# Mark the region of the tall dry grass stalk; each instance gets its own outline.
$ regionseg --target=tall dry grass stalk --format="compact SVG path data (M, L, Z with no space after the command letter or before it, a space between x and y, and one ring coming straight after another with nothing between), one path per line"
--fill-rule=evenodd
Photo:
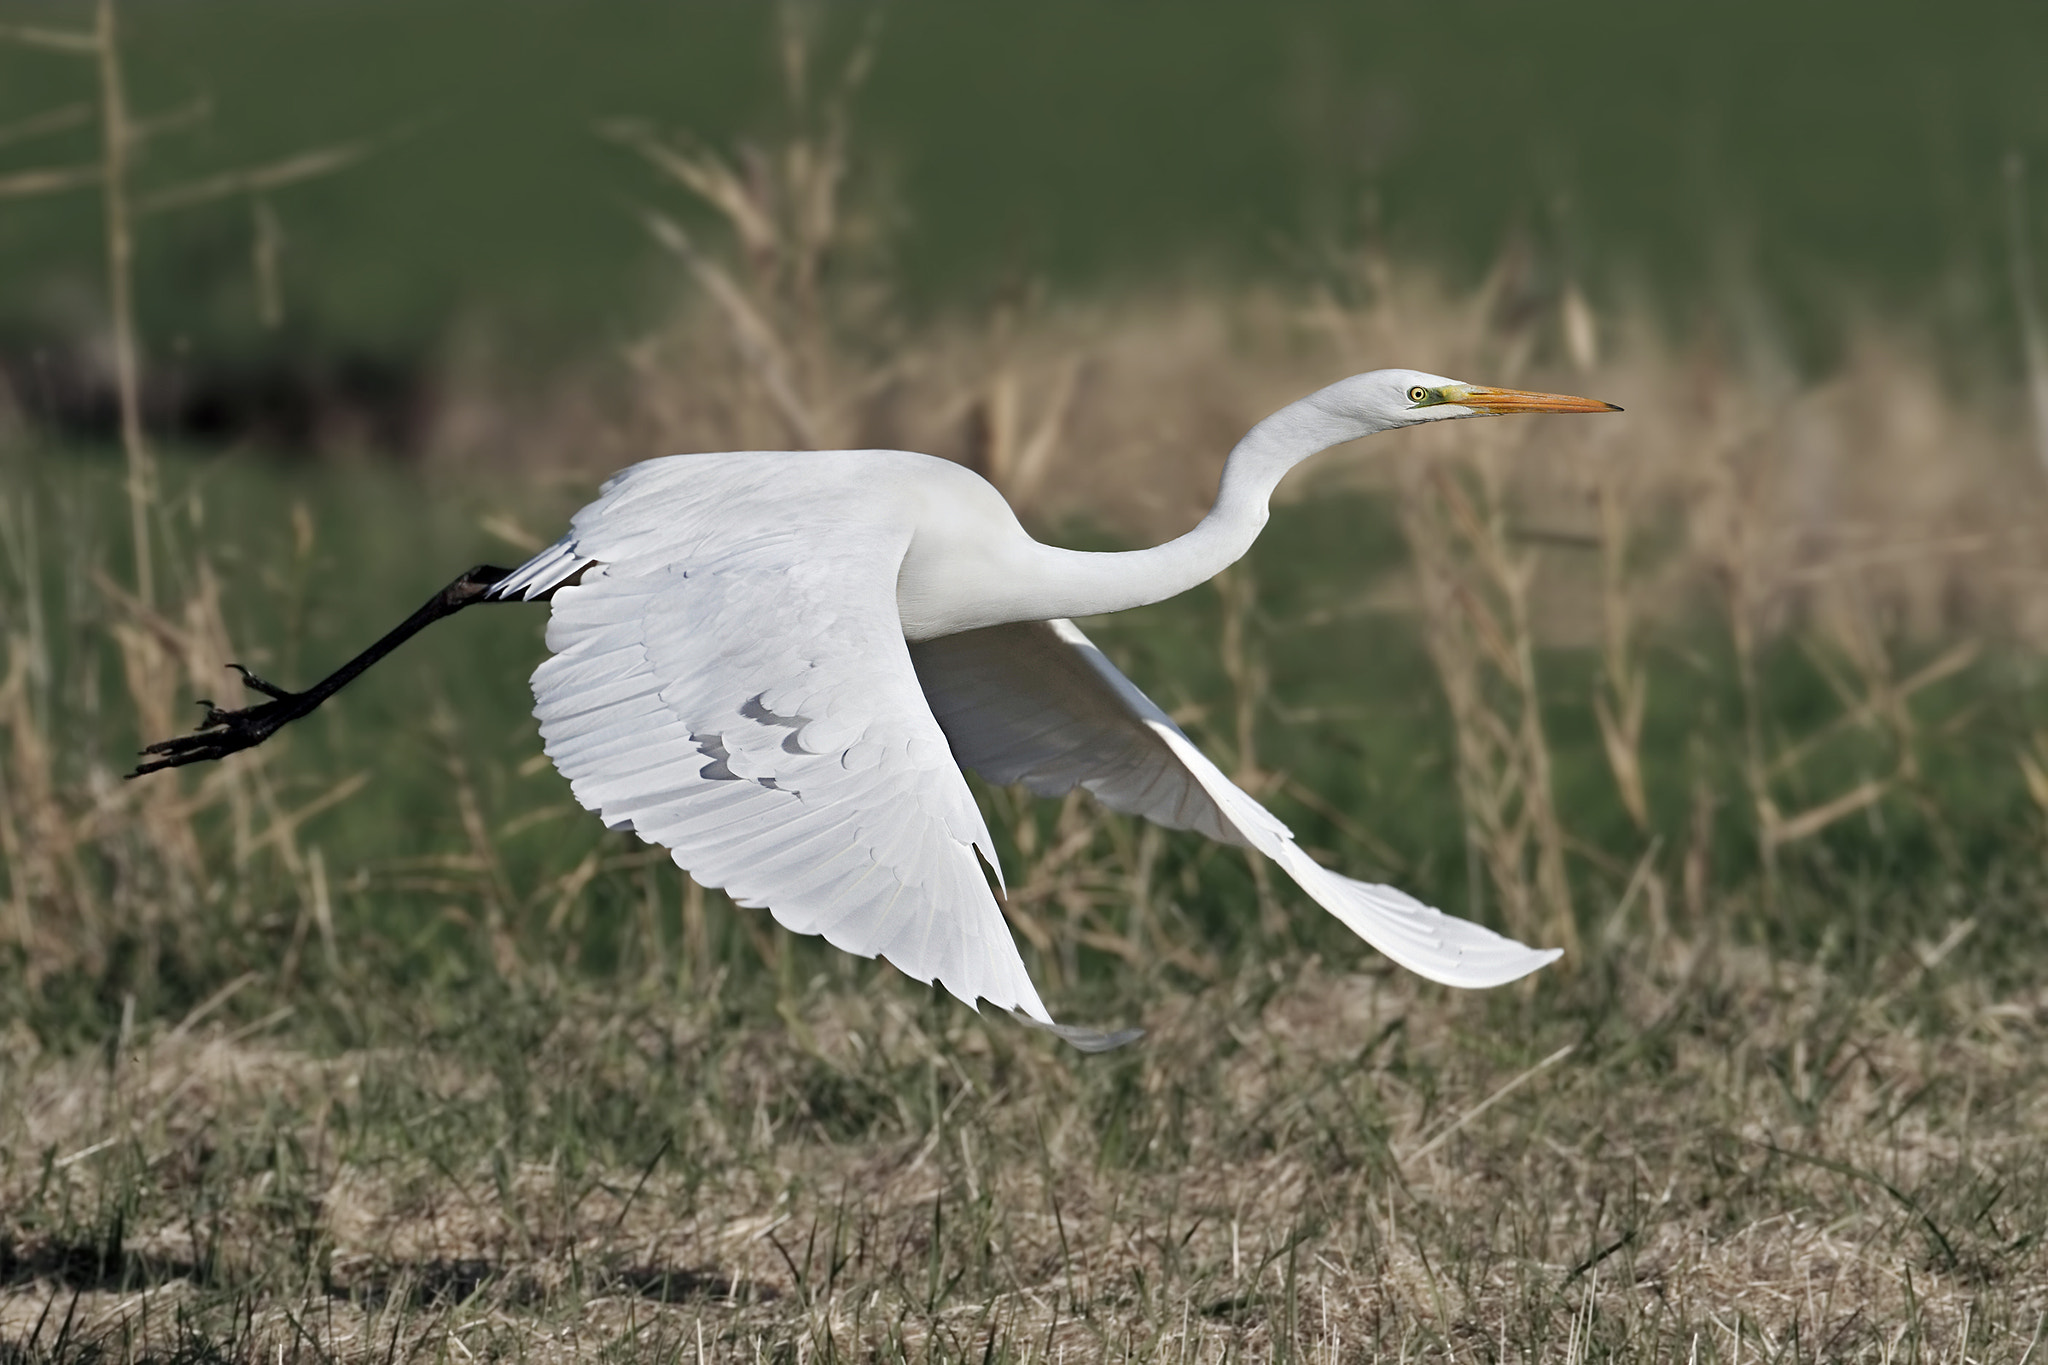
M311 812L348 795L351 785L292 810L269 780L264 757L168 784L128 785L108 761L141 734L174 733L188 723L187 698L199 691L240 705L241 689L225 666L233 655L221 613L219 582L203 560L190 566L191 591L174 614L154 609L91 564L76 566L88 584L63 596L58 620L50 620L39 529L48 519L30 490L0 495L0 543L5 546L7 576L0 584L0 619L7 621L0 681L0 851L6 913L0 920L0 940L17 953L30 986L53 971L99 972L115 952L138 951L146 958L185 935L250 921L264 877L257 866L278 867L309 905L318 895L297 828ZM103 658L97 648L57 650L55 639L106 639L119 669L122 691L118 706L98 705L94 680ZM95 612L91 621L69 618L79 608Z
M1621 460L1608 460L1597 472L1596 499L1599 523L1602 668L1600 688L1594 694L1594 706L1607 762L1626 812L1639 831L1648 833L1651 823L1642 758L1643 728L1648 702L1648 672L1638 654L1638 611L1629 555L1633 534L1627 473Z
M136 593L145 608L155 605L154 568L148 522L154 501L155 469L141 417L140 368L133 294L133 234L129 202L129 162L136 138L129 114L113 0L98 0L93 38L99 80L102 144L101 176L111 324L122 443L128 463L129 494Z
M1677 490L1689 523L1686 570L1712 587L1726 624L1742 700L1740 769L1766 889L1776 886L1780 851L1896 796L1917 802L1922 735L1910 703L1917 694L1970 666L1987 634L2039 642L2041 619L2020 583L2041 582L2037 545L2020 525L2039 497L2011 466L2012 451L1941 394L1938 377L1891 352L1872 349L1829 386L1739 415L1711 411L1703 425L1695 480ZM1835 716L1792 734L1773 716L1760 670L1767 643L1793 633L1838 702ZM1829 789L1810 774L1832 745L1850 731L1875 736L1892 756L1889 768ZM1901 670L1901 656L1947 646L1917 669Z
M154 462L142 423L140 362L133 297L133 218L129 177L132 158L143 133L130 116L114 0L97 0L92 29L74 30L12 25L0 27L0 40L88 59L94 66L101 152L99 161L0 178L0 199L38 197L97 185L101 190L111 346L121 442L126 460L135 594L147 606L155 602L154 557L151 551L150 519L154 501ZM52 129L70 126L66 120L46 115L35 125Z
M1483 450L1464 472L1439 463L1412 462L1401 505L1401 519L1413 556L1425 636L1454 719L1458 783L1466 815L1468 842L1499 902L1500 918L1512 932L1570 948L1578 941L1565 862L1565 833L1554 799L1528 599L1536 562L1510 545L1495 452Z
M45 616L34 495L19 488L0 510L12 579L7 601L6 668L0 686L0 728L11 757L0 783L0 847L8 880L5 937L21 954L31 986L44 972L68 967L97 972L120 940L143 942L193 928L196 909L226 882L242 902L227 913L246 920L249 860L264 848L275 852L309 904L324 897L317 850L303 858L294 835L305 812L285 812L268 785L261 759L167 790L127 788L104 762L104 736L90 733L91 718L67 714L66 696L89 679L96 660L77 661L68 675L56 668ZM97 186L101 193L112 368L126 478L132 587L119 586L101 564L90 567L102 627L111 640L132 714L116 723L144 736L185 729L185 698L202 691L239 705L241 684L224 670L230 656L215 575L203 557L176 565L177 605L160 607L161 508L156 463L143 420L142 367L134 293L135 238L139 215L327 175L361 154L361 148L328 148L278 164L157 190L138 200L132 174L136 155L151 137L191 125L205 108L139 120L131 112L114 0L98 0L91 29L8 26L0 39L91 60L96 84L95 104L30 121L35 134L67 128L97 113L101 151L98 161L0 179L0 199L48 195ZM231 833L226 858L201 829L219 815Z
M730 233L737 270L702 248L676 218L649 207L642 219L655 240L681 261L722 323L730 347L728 420L744 446L815 449L852 444L849 422L860 399L888 381L887 366L877 367L873 352L848 344L856 328L881 316L879 297L865 296L834 276L859 267L848 256L850 226L841 196L847 178L851 99L865 81L874 53L872 25L821 91L815 88L816 32L796 6L781 8L780 64L788 130L775 144L745 143L730 154L703 145L688 134L664 135L640 120L614 120L599 126L599 134L636 152L655 170L721 219ZM676 337L656 334L628 351L629 362L658 392L661 376L677 363ZM758 411L773 415L775 425L763 432L749 418Z
M228 885L231 916L247 919L250 860L274 852L305 905L326 904L318 850L302 855L295 830L308 813L348 794L337 789L296 812L285 810L269 783L262 758L181 783L177 794L126 787L105 764L106 736L86 724L112 718L68 715L64 697L82 685L90 696L96 659L75 660L72 674L59 677L45 620L34 495L19 482L11 504L0 500L0 535L6 536L12 581L5 619L28 623L6 633L7 665L0 687L0 731L11 745L11 769L0 777L0 847L8 874L9 937L22 949L31 980L54 965L99 969L117 937L141 938L190 926L196 906ZM207 117L207 102L141 119L131 111L115 0L97 0L91 29L0 25L0 40L90 60L96 85L94 102L49 111L14 130L34 137L99 120L99 160L0 178L0 200L100 189L110 348L129 517L130 587L119 585L103 563L77 566L93 590L65 597L74 609L88 596L113 648L132 713L116 723L142 737L184 730L188 697L211 694L231 707L241 702L241 682L225 670L230 655L217 578L204 554L182 555L172 539L144 417L143 364L133 282L138 223L152 214L246 196L259 231L255 258L267 313L280 308L275 281L277 226L267 193L334 173L369 154L369 143L356 142L302 151L273 162L150 189L134 183L137 156L153 138L188 128ZM231 832L226 858L201 828L218 814Z
M486 382L458 388L434 445L446 457L477 462L515 460L537 473L572 462L581 474L599 474L653 453L684 450L891 447L931 450L960 458L1027 505L1055 498L1053 470L1087 379L1070 322L1047 318L1029 305L1006 305L987 323L944 323L914 333L895 310L881 227L888 213L857 193L851 106L872 64L877 29L871 23L831 61L822 11L783 5L777 61L784 96L780 132L722 148L632 117L602 121L596 133L632 152L719 229L705 234L656 204L637 209L644 228L682 268L675 312L621 349L622 365L569 375L536 398Z

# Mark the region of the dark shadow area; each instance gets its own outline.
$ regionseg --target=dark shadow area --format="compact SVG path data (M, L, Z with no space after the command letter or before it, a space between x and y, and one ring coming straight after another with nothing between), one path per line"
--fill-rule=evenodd
M199 1263L181 1258L153 1256L123 1249L118 1229L105 1243L59 1240L24 1248L9 1237L0 1237L0 1287L13 1287L45 1282L67 1290L82 1292L140 1290L184 1279L203 1282L211 1278L209 1269Z
M607 1276L605 1283L611 1293L627 1293L656 1302L673 1303L706 1300L724 1300L746 1303L771 1302L780 1296L773 1287L755 1283L737 1284L728 1277L713 1271L661 1266L637 1266L616 1269Z
M281 339L260 353L231 358L166 357L144 367L141 397L145 425L158 440L215 447L245 445L286 452L367 449L404 456L418 453L431 433L435 404L434 386L424 359L330 346L306 337ZM0 341L0 408L13 407L34 426L54 439L111 444L119 440L118 395L108 361L87 343Z
M374 1309L397 1303L416 1308L434 1308L460 1305L490 1287L508 1302L528 1306L544 1298L542 1288L530 1277L502 1267L485 1258L457 1258L382 1265L357 1278L334 1279L329 1281L328 1294Z
M525 1270L480 1257L385 1264L357 1277L334 1279L327 1288L330 1295L376 1309L398 1302L413 1308L440 1308L459 1305L487 1290L511 1304L527 1306L543 1302L553 1290ZM725 1274L703 1269L656 1265L638 1265L598 1271L592 1278L588 1292L600 1295L628 1295L666 1304L719 1300L741 1303L769 1302L779 1297L774 1288L756 1283L737 1284Z
M118 1232L104 1243L59 1240L25 1247L11 1238L0 1238L0 1289L43 1283L60 1292L133 1292L183 1280L209 1284L220 1278L205 1264L181 1258L148 1255L123 1249ZM378 1308L397 1302L413 1307L443 1307L460 1304L489 1289L508 1302L524 1306L543 1302L554 1289L523 1268L479 1256L381 1264L360 1274L332 1277L326 1288L331 1296ZM638 1264L599 1269L591 1277L589 1293L632 1296L663 1303L721 1300L742 1303L771 1302L780 1296L772 1286L736 1282L727 1275L709 1269L653 1264Z

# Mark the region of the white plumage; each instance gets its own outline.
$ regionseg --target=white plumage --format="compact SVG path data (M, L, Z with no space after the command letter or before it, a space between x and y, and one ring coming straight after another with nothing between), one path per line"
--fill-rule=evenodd
M613 478L562 538L491 589L494 598L553 597L547 659L532 677L545 748L585 807L663 847L699 881L854 954L885 957L907 975L1056 1028L1029 978L987 879L1002 872L961 768L1050 796L1082 786L1111 808L1255 850L1279 864L1307 894L1394 961L1433 980L1473 988L1509 982L1555 959L1386 888L1342 877L1311 860L1280 821L1227 779L1067 618L1154 602L1203 581L1244 553L1264 522L1272 486L1297 461L1336 442L1409 423L1494 412L1603 410L1607 404L1473 387L1410 371L1377 371L1326 389L1262 422L1231 455L1215 510L1189 535L1150 550L1092 556L1045 546L1028 537L998 493L969 470L903 451L767 452L666 457L636 466ZM1083 1047L1122 1039L1059 1028Z
M1272 859L1316 901L1387 957L1429 979L1460 987L1486 987L1510 982L1557 958L1558 950L1538 951L1425 905L1393 887L1356 881L1325 869L1300 849L1286 825L1228 779L1165 713L1136 687L1068 620L991 627L912 646L919 677L961 764L996 782L1021 782L1038 795L1053 796L1081 785L1112 809L1250 848Z
M769 908L781 924L864 956L883 955L908 975L1052 1023L1024 969L978 860L997 866L994 844L916 679L895 605L895 578L910 537L862 476L864 460L795 455L680 456L639 465L613 480L563 541L500 585L503 596L555 591L547 644L552 654L532 679L545 748L586 808L667 848L702 884L726 889L739 904ZM780 492L796 463L833 495L793 506ZM591 563L576 587L556 586Z

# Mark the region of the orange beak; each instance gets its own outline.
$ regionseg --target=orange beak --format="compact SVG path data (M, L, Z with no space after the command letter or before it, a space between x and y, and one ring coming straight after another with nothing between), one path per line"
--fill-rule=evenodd
M1591 398L1470 385L1454 388L1446 386L1444 399L1484 415L1508 415L1522 413L1582 413L1623 411L1618 405Z

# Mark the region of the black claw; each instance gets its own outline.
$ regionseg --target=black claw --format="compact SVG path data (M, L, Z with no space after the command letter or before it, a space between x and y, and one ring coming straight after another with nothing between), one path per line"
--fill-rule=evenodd
M246 709L225 712L208 699L200 701L205 713L195 733L147 745L140 753L154 757L127 775L132 778L167 768L217 760L263 742L284 725L310 712L316 704L299 695L288 693Z
M267 681L238 663L231 663L226 666L240 674L245 684L255 690L274 699L282 700L296 695Z

